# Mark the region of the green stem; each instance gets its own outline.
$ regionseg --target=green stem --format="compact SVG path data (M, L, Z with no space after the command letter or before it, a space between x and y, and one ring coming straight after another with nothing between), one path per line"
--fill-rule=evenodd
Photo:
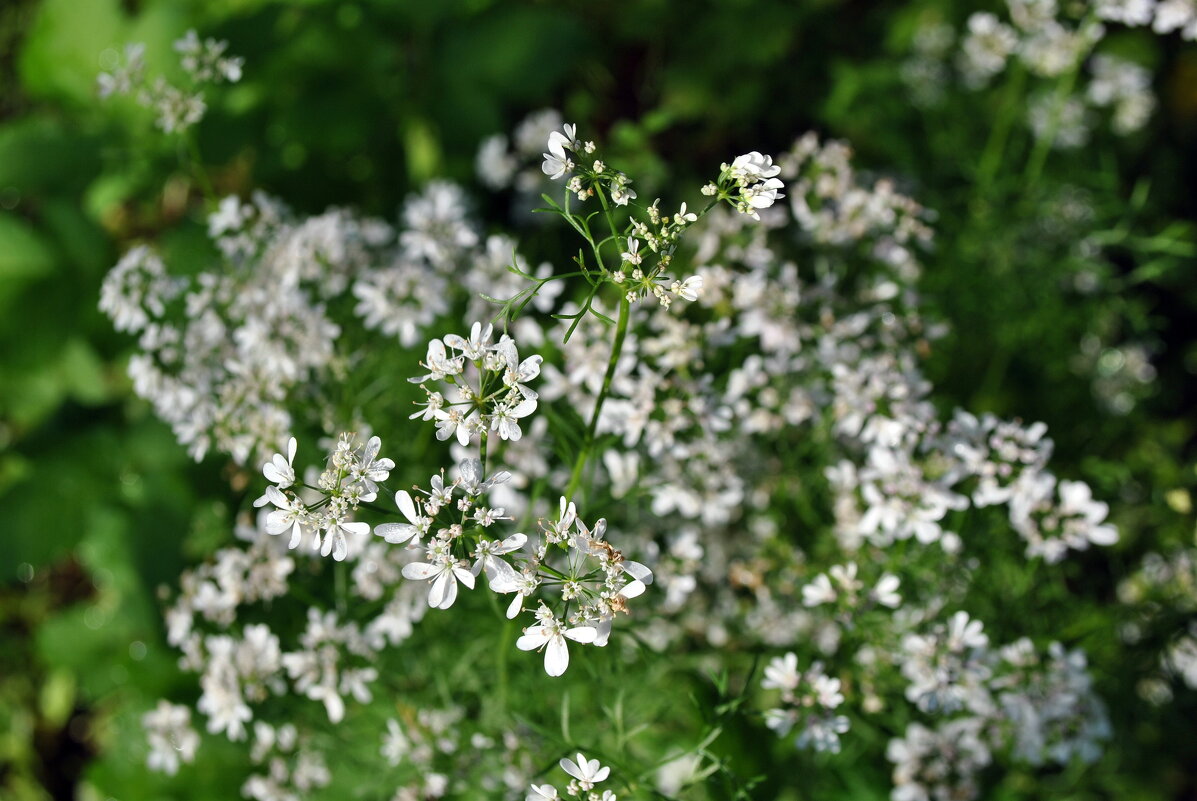
M621 252L620 235L617 230L610 206L600 184L596 183L595 188L603 209L604 215L615 242L617 255Z
M590 245L596 261L596 269L601 273L607 273L599 247L589 229L589 225L584 217L575 218L570 210L572 193L566 189L564 209L566 219Z
M596 401L586 432L582 447L575 462L565 496L571 500L580 486L584 468L592 450L599 417L603 406L609 392L626 338L630 315L630 302L626 296L621 296L615 337L601 389Z
M1024 105L1021 100L1026 80L1026 72L1019 62L1012 67L1012 76L1007 84L997 120L992 129L979 163L977 182L979 194L987 193L1000 165L1014 120Z
M1074 87L1080 67L1078 62L1059 82L1053 100L1053 106L1048 130L1044 136L1036 140L1024 177L1024 185L1028 190L1036 183L1059 131L1063 107Z
M204 167L197 140L193 131L187 131L184 137L186 139L191 171L205 198L211 206L215 206L218 200L215 190Z
M335 562L334 575L336 602L336 606L338 614L344 616L347 610L347 598L346 567L344 562Z

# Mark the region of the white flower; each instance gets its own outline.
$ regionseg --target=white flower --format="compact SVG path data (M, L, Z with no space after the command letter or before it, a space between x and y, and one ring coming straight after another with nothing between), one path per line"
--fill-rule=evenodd
M519 550L527 542L527 536L522 533L517 533L501 541L484 540L479 543L474 554L476 561L471 572L476 577L481 571L485 570L491 590L500 593L516 592L518 586L520 575L509 563L498 557Z
M574 125L567 125L563 126L568 136L554 130L550 135L548 139L548 153L543 153L542 172L555 181L574 169L575 165L566 153L566 148L572 149L574 145L573 136Z
M512 475L507 471L502 470L492 474L489 478L484 478L481 462L476 459L465 459L460 462L458 467L460 474L459 485L469 496L477 496L497 485L504 483L510 479Z
M305 507L297 498L289 497L275 486L268 486L263 497L269 502L275 505L277 509L269 513L266 520L266 530L268 534L277 535L290 529L291 537L288 547L292 549L298 547L302 534L302 525L307 519L307 511Z
M390 766L399 766L404 756L411 750L411 744L397 720L388 718L387 725L387 731L384 735L380 751L381 755Z
M267 463L263 468L263 474L267 480L275 484L280 490L286 489L295 483L296 475L293 467L293 463L297 449L297 441L295 437L291 437L288 442L287 449L287 455L285 459L282 454L277 453L272 457L272 461Z
M409 523L386 523L375 527L374 534L384 538L387 542L397 544L406 542L414 537L417 542L427 534L432 522L430 518L423 515L409 493L403 489L395 493L396 504L401 512L407 519Z
M798 669L798 662L796 654L790 652L781 657L776 657L764 668L764 676L761 686L765 689L776 689L793 692L799 685L801 678L801 673Z
M515 404L501 404L496 407L491 418L491 429L497 431L502 440L518 441L522 436L519 420L529 416L535 411L538 402L534 399L525 399Z
M468 340L456 334L449 334L444 337L444 344L449 347L461 351L466 358L472 361L479 361L493 346L491 340L493 333L493 325L488 324L484 328L480 322L473 322Z
M764 155L757 151L752 151L736 158L731 165L731 175L738 180L750 183L773 178L780 174L781 170L780 165L774 165L771 156Z
M368 441L358 463L354 465L353 474L356 479L360 481L368 493L376 494L378 489L377 482L384 482L389 476L390 471L395 467L394 461L388 458L377 458L381 447L381 439L377 436L372 436Z
M567 538L577 518L575 505L562 496L559 502L560 510L558 520L549 522L545 526L546 539L551 543L561 542Z
M626 206L630 200L634 200L638 197L637 193L628 185L632 182L625 176L621 174L618 178L611 181L610 188L611 199L617 205Z
M696 301L704 285L704 278L700 275L698 276L691 276L680 282L674 282L671 287L672 292L685 300L692 302Z
M770 207L779 199L784 197L779 190L783 188L783 183L776 177L781 172L780 165L774 165L770 156L764 155L755 150L736 158L725 174L732 179L739 188L739 195L734 204L737 210L759 220L758 210Z
M567 758L560 760L559 764L562 770L578 781L580 789L584 791L590 791L595 784L604 781L610 773L610 767L601 766L597 759L587 760L582 753L578 753L576 762Z
M143 715L141 724L145 730L150 749L147 759L148 769L175 776L181 763L193 763L200 741L198 735L191 726L191 711L187 706L171 704L161 699L155 709Z
M526 571L517 577L514 589L515 596L506 611L506 618L513 619L522 612L524 600L534 592L541 583L533 572Z
M741 196L753 210L758 210L767 208L773 205L776 200L785 197L778 191L783 187L783 183L777 178L770 178L760 183L745 187L741 191Z
M495 350L503 357L506 366L503 377L504 384L508 387L518 391L527 399L537 399L537 394L523 385L537 378L540 374L543 357L539 355L533 355L521 361L518 352L515 342L508 335L503 335L495 346Z
M819 704L828 709L834 709L844 702L844 695L840 692L841 680L820 674L815 677L812 682L814 693Z
M628 560L622 560L619 565L623 572L632 578L630 582L620 589L619 594L625 598L630 599L638 597L646 591L647 585L651 585L654 579L652 572L648 567L639 562Z
M961 652L967 649L974 649L985 648L988 644L988 636L983 633L983 623L979 620L971 620L968 614L963 611L957 611L952 617L949 622L947 634L947 647L953 652Z
M898 577L891 574L884 574L879 580L871 594L874 601L880 605L896 609L901 603L901 596L897 593L900 583Z
M431 608L447 609L452 606L457 596L457 585L459 581L470 589L474 589L475 583L474 575L447 556L440 564L422 563L410 563L403 568L402 575L409 580L429 580L431 584L428 596L428 603Z
M530 787L530 791L527 795L525 801L555 801L560 798L557 790L554 786L546 784L540 786L533 784Z
M1084 482L1061 480L1057 486L1060 500L1059 512L1063 517L1074 516L1084 522L1076 526L1083 531L1084 538L1097 545L1111 545L1117 542L1118 536L1116 528L1104 522L1108 514L1108 506L1105 502L1093 500L1091 488Z
M545 649L544 665L547 674L554 677L562 675L568 667L569 657L566 639L585 644L593 644L598 634L597 629L591 626L579 626L566 629L563 623L552 616L551 612L542 607L543 620L541 624L527 628L524 633L517 641L517 648L526 651Z
M338 519L329 520L323 539L318 533L313 547L318 547L322 556L328 556L331 552L335 561L342 561L348 556L348 545L346 535L350 534L362 536L370 534L369 524L362 522L348 522Z
M409 382L419 384L431 380L440 380L461 374L464 368L462 357L448 357L445 345L440 339L434 339L429 342L423 366L430 371L426 375L409 378Z
M434 414L437 421L437 429L436 436L438 440L445 441L455 436L459 444L464 447L468 445L473 432L481 423L478 413L474 410L464 413L459 409L451 408L447 410L439 410Z
M962 63L966 79L975 86L981 86L991 77L1004 69L1008 58L1018 45L1018 38L1016 32L1008 26L1000 22L996 16L988 12L979 12L971 15L967 21L967 32L962 45Z
M826 574L819 574L809 583L803 586L802 591L804 606L813 607L828 603L834 603L837 598L837 594Z
M640 242L634 237L629 237L627 241L627 251L621 253L621 257L624 263L632 265L638 265L642 263L642 256L639 252Z

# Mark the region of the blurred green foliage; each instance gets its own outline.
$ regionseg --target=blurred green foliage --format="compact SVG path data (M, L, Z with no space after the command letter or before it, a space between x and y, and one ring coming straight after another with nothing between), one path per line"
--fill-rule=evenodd
M154 68L168 70L171 42L189 27L226 39L247 64L245 81L219 97L198 133L198 151L220 194L264 188L306 212L344 203L390 218L406 194L432 175L471 181L476 144L539 108L553 105L600 132L651 191L663 178L662 157L706 177L730 152L781 150L808 128L852 142L862 165L892 177L939 216L924 288L931 308L954 331L929 353L928 370L948 403L1049 423L1061 471L1083 477L1111 501L1124 542L1111 552L1087 554L1044 583L1011 574L1010 590L1082 610L1068 619L1046 618L1031 629L1079 643L1089 651L1119 734L1106 759L1086 774L996 776L999 798L1197 798L1192 694L1156 710L1138 701L1134 678L1153 669L1153 653L1128 651L1115 636L1114 586L1146 550L1193 542L1193 511L1174 499L1196 490L1192 410L1197 399L1193 220L1197 211L1197 48L1136 31L1114 44L1155 67L1161 107L1147 130L1126 142L1100 137L1091 147L1050 158L1041 174L1028 170L1031 140L1015 125L990 175L982 163L998 120L1019 108L999 87L923 110L913 105L896 69L918 24L929 17L959 24L976 4L935 0L910 3L658 0L639 3L448 1L440 3L240 0L8 0L0 10L0 534L0 796L18 801L48 798L232 798L237 776L195 770L176 782L145 773L136 719L161 694L193 695L164 645L155 593L187 562L227 541L232 511L223 504L229 473L216 457L195 466L129 389L123 361L132 343L113 333L96 308L99 281L124 248L141 239L156 238L175 267L200 266L207 255L192 154L176 140L157 133L147 112L130 103L99 104L94 82L103 62L127 42L143 41ZM1108 342L1147 341L1159 375L1133 410L1117 415L1102 406L1076 362L1080 341L1095 331ZM844 775L820 778L820 759L801 755L792 776L767 780L760 796L878 798L889 766L864 764ZM1074 245L1095 232L1107 247L1096 292L1068 289L1087 264ZM748 731L719 741L745 777L765 765ZM1085 198L1093 216L1071 222L1060 209L1073 195ZM1003 609L976 610L1001 631ZM861 731L862 742L883 741L888 733Z

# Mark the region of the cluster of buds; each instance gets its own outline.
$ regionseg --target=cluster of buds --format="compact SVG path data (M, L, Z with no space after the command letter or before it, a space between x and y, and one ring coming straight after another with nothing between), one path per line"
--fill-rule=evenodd
M561 131L552 131L547 142L548 152L543 154L542 172L554 181L568 175L567 190L583 202L592 197L605 186L608 198L617 206L625 206L637 197L637 193L631 188L632 181L625 173L610 169L603 160L593 157L597 149L593 141L579 141L576 135L576 125L566 123ZM582 163L591 159L589 169Z
M672 217L660 214L659 199L647 208L648 223L638 220L631 221L631 233L626 237L627 249L621 255L621 266L613 274L612 278L616 283L626 286L626 298L630 303L651 296L667 309L676 297L691 301L696 300L703 284L702 276L692 276L682 281L673 280L670 284L664 273L671 263L674 252L683 232L700 217L683 202L677 214ZM650 267L644 264L645 253L640 249L641 239L657 258L656 264Z

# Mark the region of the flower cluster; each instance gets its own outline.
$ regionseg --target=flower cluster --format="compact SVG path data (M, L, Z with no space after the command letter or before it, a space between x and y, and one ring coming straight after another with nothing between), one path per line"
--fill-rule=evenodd
M559 766L570 778L566 792L569 797L575 797L591 801L616 801L617 797L611 790L605 790L600 794L593 788L609 778L611 768L601 765L598 759L588 759L581 753L577 753L576 759L562 758L559 762ZM532 784L525 801L554 801L561 797L554 785L546 784L540 785Z
M191 711L189 707L170 703L162 699L155 709L142 716L142 725L146 733L149 747L147 766L152 770L172 775L177 774L180 764L193 763L199 744L199 736L191 726Z
M787 736L796 725L799 731L796 741L797 747L836 753L840 751L840 736L850 729L848 717L834 712L844 703L840 680L827 676L819 662L815 662L806 671L798 671L798 657L792 652L773 660L766 666L761 686L767 690L780 690L782 706L765 710L765 724L780 736Z
M627 613L627 601L642 594L653 579L649 568L626 558L605 539L606 520L599 520L591 530L578 518L574 505L561 498L558 518L540 523L541 537L533 541L520 531L499 539L488 532L497 523L510 520L504 510L485 503L485 494L511 477L505 470L484 478L479 460L462 461L457 478L447 482L443 474L432 476L427 490L418 490L416 498L404 490L396 493L396 502L407 522L379 524L373 532L388 542L423 549L424 560L405 564L401 574L410 581L428 581L427 603L430 608L447 609L457 600L460 585L474 590L477 577L484 574L491 592L513 595L505 614L514 619L522 612L533 612L536 621L516 643L521 650L543 650L545 670L551 676L563 675L569 662L567 641L606 646L616 613ZM525 609L529 597L539 597L538 609Z
M298 445L294 436L289 440L286 457L278 453L262 470L267 480L274 482L253 504L259 508L271 503L275 508L266 519L266 531L274 535L289 533L288 547L295 550L307 536L312 541L312 548L324 556L332 555L336 561L344 561L349 554L351 539L359 542L371 532L369 524L351 520L362 504L369 504L377 499L378 483L385 482L395 465L391 459L379 457L381 441L376 435L362 445L354 434L345 433L339 437L312 491L320 496L314 500L306 500L291 488L297 483L293 463Z
M331 780L331 774L321 753L302 742L296 727L291 724L283 724L276 727L258 720L254 725L250 760L264 772L249 775L241 788L242 796L255 801L274 801L278 799L297 798L327 786Z
M468 338L453 334L429 342L425 359L421 364L428 372L408 380L420 385L427 395L422 409L410 417L436 422L438 439L444 441L454 436L463 447L476 436L484 438L494 430L502 440L518 441L522 435L520 421L536 411L538 394L526 385L539 376L542 357L536 354L521 360L515 341L505 334L493 342L493 326L475 322ZM447 384L445 392L427 387L432 380Z
M1008 0L1008 21L990 11L975 12L966 20L955 63L964 85L977 90L987 85L1013 62L1036 78L1062 82L1058 87L1035 92L1027 109L1027 121L1035 137L1059 148L1077 148L1088 142L1099 112L1108 112L1111 130L1122 137L1143 129L1157 105L1148 69L1137 63L1105 53L1090 56L1108 33L1107 26L1149 27L1161 36L1179 30L1185 39L1197 38L1197 6L1187 0L1136 0L1129 2L1114 0L1082 6L1036 0ZM902 76L927 106L943 98L954 34L951 26L929 19L914 37L915 54L905 63Z
M478 160L489 185L531 191L548 179L560 193L544 202L584 240L571 272L525 262L510 236L482 234L463 189L437 181L409 200L396 227L336 210L303 220L267 198L225 199L208 222L223 262L189 283L173 279L150 249L132 251L110 275L101 304L118 326L142 337L132 370L139 388L197 456L213 448L259 465L270 486L239 521L246 547L223 549L186 576L167 615L169 639L199 680L208 732L253 741L251 757L260 767L242 789L252 799L299 796L330 784L334 754L313 731L373 723L385 762L402 770L395 799L519 792L536 775L522 739L469 735L469 720L508 715L507 683L544 681L538 669L511 671L509 657L563 675L580 645L606 646L616 619L653 583L659 597L634 630L649 650L747 648L781 653L765 669L766 724L801 747L833 754L884 711L910 723L889 748L898 798L972 797L978 771L993 760L1059 764L1096 755L1107 728L1082 655L1056 644L993 646L969 599L984 548L1050 563L1118 536L1088 486L1047 471L1052 447L1044 426L957 411L942 415L920 359L943 329L923 316L916 285L933 215L885 178L867 181L854 170L849 146L804 135L777 161L756 151L735 158L705 190L707 208L638 206L633 182L557 116L541 114L513 137L487 142ZM294 430L381 432L392 458L382 458L379 436L334 438L321 468L297 469ZM560 763L572 779L566 793L596 801L609 769L580 756ZM467 662L495 653L494 687L432 675L446 659ZM466 765L497 765L483 791L460 778ZM421 683L439 685L440 706L418 707ZM446 320L475 320L467 334L439 335ZM390 381L420 356L422 373L408 381ZM296 704L318 710L318 726L290 713ZM552 784L537 784L529 799L558 798ZM432 474L426 482L400 490L387 482ZM428 460L433 431L449 452ZM589 525L578 514L586 506L606 513ZM407 419L395 409L413 398L419 408ZM165 716L150 732L179 727Z
M704 193L729 202L738 212L749 215L759 221L759 211L771 207L777 200L786 197L780 191L784 185L778 177L781 173L781 167L774 164L771 157L755 151L736 157L731 164L723 164L718 179L704 189Z
M116 54L112 55L110 71L102 73L97 80L101 98L130 94L138 104L155 110L157 125L166 133L182 132L202 120L207 108L202 87L208 84L237 83L242 77L243 59L225 55L229 43L212 39L200 40L194 29L189 31L173 45L180 58L180 64L190 79L191 86L186 88L174 86L160 75L151 82L146 75L145 46L139 43L126 45L123 60Z

